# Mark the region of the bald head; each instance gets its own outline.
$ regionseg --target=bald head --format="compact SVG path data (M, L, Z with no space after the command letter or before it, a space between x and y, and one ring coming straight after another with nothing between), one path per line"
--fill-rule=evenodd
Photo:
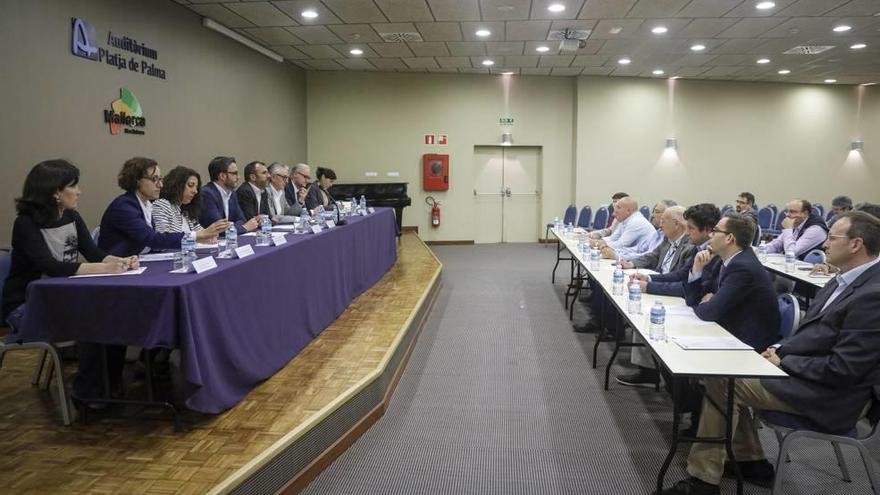
M619 199L614 206L614 217L620 222L624 221L631 215L638 210L638 204L636 200L628 196Z

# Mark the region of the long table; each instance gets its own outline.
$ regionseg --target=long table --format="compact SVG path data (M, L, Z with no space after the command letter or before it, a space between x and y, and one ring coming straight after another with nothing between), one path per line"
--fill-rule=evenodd
M788 273L785 269L784 255L778 254L768 254L766 260L761 263L767 270L771 272L797 282L803 282L817 289L824 287L833 276L818 276L810 274L810 270L815 265L800 261L796 262L795 270Z
M147 271L140 275L87 278L47 278L30 283L27 292L27 309L20 331L24 340L54 342L72 340L102 344L175 349L180 349L182 374L193 390L186 400L187 407L204 413L218 413L238 403L251 389L280 369L344 311L351 301L379 280L397 259L396 224L392 208L378 208L370 216L349 218L347 224L314 234L289 234L287 245L255 247L255 254L243 259L217 259L218 267L205 273L170 274L171 261L146 262ZM254 237L239 237L239 243L254 244Z
M635 315L627 313L628 295L614 296L612 290L613 260L601 260L599 270L591 270L588 254L580 252L576 235L566 235L553 229L553 233L569 252L577 265L577 272L591 278L602 290L607 301L614 305L620 315L644 340L659 363L667 369L675 381L685 378L721 378L727 380L727 402L725 406L727 422L726 433L724 439L690 438L681 438L679 434L679 423L682 407L680 394L676 392L678 387L673 387L673 441L657 480L658 493L662 491L665 474L681 442L697 442L724 443L729 460L735 461L732 445L733 432L730 420L733 410L733 392L736 379L751 378L786 378L788 374L751 350L685 350L672 341L673 337L705 336L710 337L731 337L730 333L716 323L699 321L688 317L674 315L670 313L687 313L686 304L683 298L642 294L642 313ZM650 340L649 331L650 323L648 314L655 301L661 301L667 309L666 328L667 340ZM742 494L742 478L738 472L737 493Z

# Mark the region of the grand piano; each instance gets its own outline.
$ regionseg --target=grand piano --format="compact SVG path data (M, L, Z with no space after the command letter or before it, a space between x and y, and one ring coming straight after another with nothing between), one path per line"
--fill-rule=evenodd
M351 198L359 198L362 194L366 199L369 206L378 207L392 207L395 211L398 233L401 233L403 208L412 204L412 200L407 194L408 183L404 182L396 183L334 184L328 192L337 200L347 200Z

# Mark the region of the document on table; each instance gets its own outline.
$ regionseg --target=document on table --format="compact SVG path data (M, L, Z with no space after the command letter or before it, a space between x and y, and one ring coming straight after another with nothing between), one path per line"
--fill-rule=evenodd
M75 275L68 278L80 278L103 277L114 276L135 275L139 275L143 273L147 268L146 266L142 266L137 269L129 270L125 272L119 273L87 274Z
M682 323L696 325L704 325L708 326L716 324L710 321L705 321L699 318L691 307L684 305L680 305L678 306L666 306L666 313L667 319L673 318L676 323Z
M139 261L142 262L168 261L173 260L175 252L164 252L162 253L152 253L144 254L139 256Z
M276 225L272 227L273 232L274 231L295 231L297 227L295 224L283 224L281 225Z
M638 274L649 275L656 275L659 273L655 271L648 269L638 269L632 268L630 269L624 269L623 271L625 275L630 275L638 273Z
M199 250L212 250L220 248L218 243L210 244L200 243L196 243L196 249Z
M692 337L671 337L672 340L683 349L688 350L753 350L753 348L742 342L735 337L731 336L724 337L704 336L696 336Z

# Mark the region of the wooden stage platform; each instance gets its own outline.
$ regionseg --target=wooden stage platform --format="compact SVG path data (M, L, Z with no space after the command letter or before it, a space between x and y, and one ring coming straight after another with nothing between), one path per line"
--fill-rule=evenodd
M380 416L440 286L441 263L414 233L401 236L397 262L375 286L353 301L344 313L280 371L255 389L231 410L216 416L187 415L188 432L174 433L171 422L161 419L142 419L106 414L91 414L89 423L64 427L50 392L29 386L37 352L21 351L8 353L0 370L0 493L31 494L83 493L110 494L294 493L300 490Z

